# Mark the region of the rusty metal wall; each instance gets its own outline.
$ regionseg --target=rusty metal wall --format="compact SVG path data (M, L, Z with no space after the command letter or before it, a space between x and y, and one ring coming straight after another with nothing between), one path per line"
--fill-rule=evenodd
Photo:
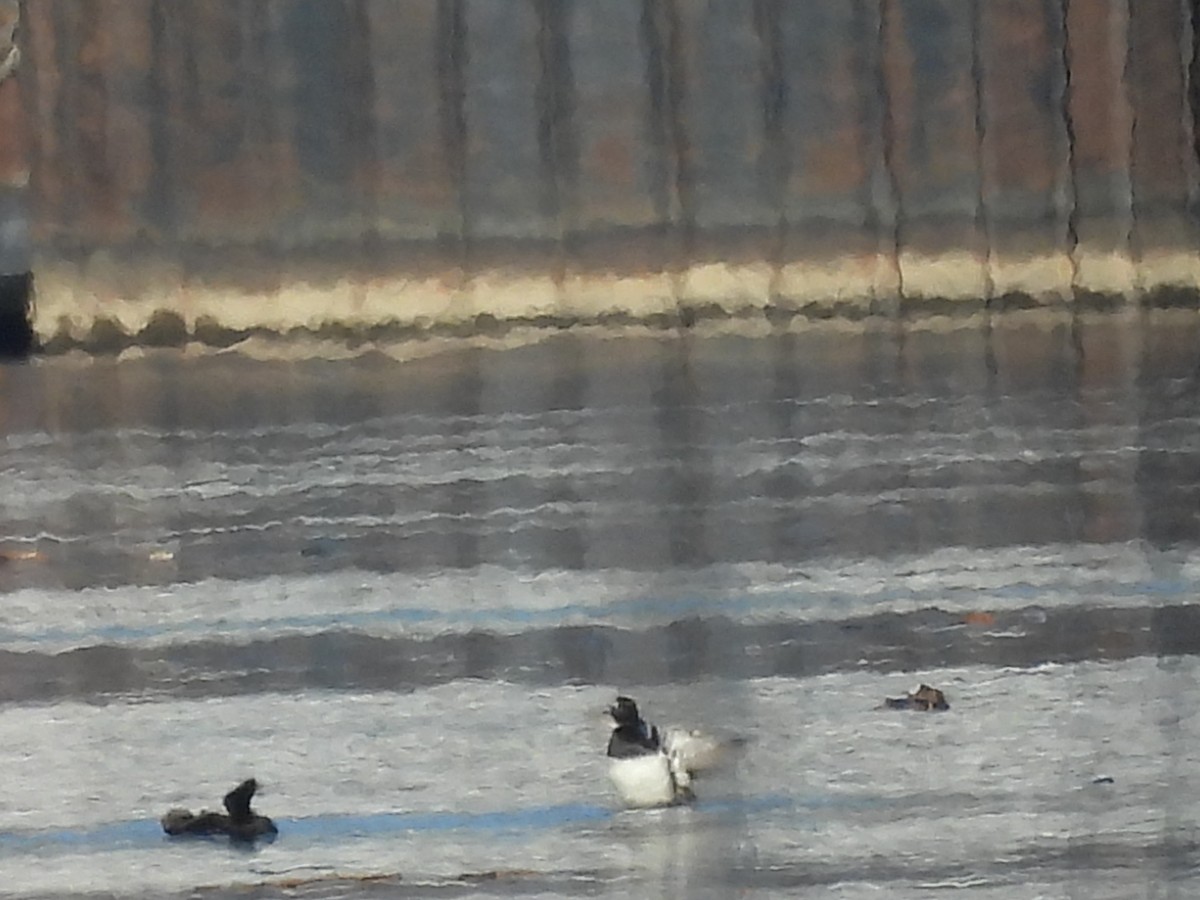
M1200 280L1196 254L1197 159L1191 102L1195 13L1187 0L226 0L33 0L22 5L21 66L0 90L0 180L22 198L37 280L37 329L45 341L67 345L112 332L225 341L256 331L468 328L481 323L656 322L762 314L849 318L912 312L969 314L1007 308L1191 303ZM5 232L0 261L10 266L31 252Z

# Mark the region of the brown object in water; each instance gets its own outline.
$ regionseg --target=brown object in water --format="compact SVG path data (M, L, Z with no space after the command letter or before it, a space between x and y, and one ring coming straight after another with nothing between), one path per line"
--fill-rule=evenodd
M904 698L886 698L884 707L891 709L904 709L920 711L944 711L949 709L949 705L942 691L922 683L916 691L908 693Z
M6 548L0 550L0 564L11 562L24 561L37 561L43 558L41 552L35 549L14 549Z

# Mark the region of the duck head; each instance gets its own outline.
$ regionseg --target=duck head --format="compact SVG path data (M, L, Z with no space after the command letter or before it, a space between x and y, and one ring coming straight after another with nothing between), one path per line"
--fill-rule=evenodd
M614 705L609 708L609 714L618 726L637 726L641 721L639 710L634 700L625 696L618 696Z

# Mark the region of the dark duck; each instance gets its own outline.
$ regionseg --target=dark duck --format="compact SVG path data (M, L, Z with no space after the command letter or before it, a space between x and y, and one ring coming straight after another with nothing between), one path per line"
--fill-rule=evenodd
M916 691L910 692L900 698L886 698L882 708L921 711L947 711L950 707L942 691L925 684L921 684Z
M161 824L166 834L173 836L227 836L235 842L252 842L260 838L272 839L277 833L277 828L270 818L255 813L251 808L251 801L258 788L257 782L253 777L241 783L225 795L223 802L226 813L203 810L197 814L182 808L172 808L161 818Z

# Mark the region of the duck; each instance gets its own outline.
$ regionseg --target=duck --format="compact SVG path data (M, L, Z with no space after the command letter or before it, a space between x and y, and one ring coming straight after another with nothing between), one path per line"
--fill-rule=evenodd
M901 698L885 698L883 708L922 711L946 711L950 708L943 691L922 683L916 691L910 692Z
M179 807L172 808L162 816L160 823L165 833L170 836L215 836L226 835L234 842L252 842L259 838L272 838L279 832L271 818L254 813L251 808L251 801L258 788L257 779L249 778L239 784L223 797L226 814L205 810L195 814L187 809Z
M693 782L697 775L716 768L723 763L732 749L744 743L743 739L723 739L698 730L675 727L660 729L643 719L635 700L627 696L619 696L607 711L614 724L605 753L609 761L609 777L623 803L630 808L653 808L691 803L695 798Z

